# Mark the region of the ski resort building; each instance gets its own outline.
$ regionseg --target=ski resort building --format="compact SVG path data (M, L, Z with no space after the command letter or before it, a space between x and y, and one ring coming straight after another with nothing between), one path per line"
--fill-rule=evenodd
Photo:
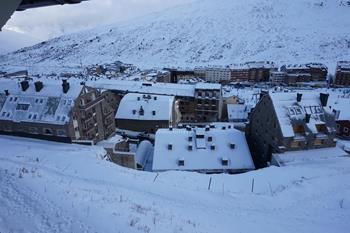
M115 126L113 116L113 110L106 100L104 92L84 85L72 85L64 79L62 83L52 81L45 83L41 81L34 82L26 80L20 82L9 80L0 80L0 133L10 135L22 136L64 142L72 142L92 144L107 138L115 133Z
M350 61L339 61L337 64L335 80L334 79L334 84L340 86L350 86Z
M173 96L178 103L178 107L180 111L180 122L186 123L193 122L213 122L221 120L222 110L222 87L220 84L208 83L186 84L159 83L151 82L138 82L132 81L110 80L97 80L99 81L89 83L89 85L96 88L110 90L115 94L117 99L122 97L129 93L135 93L149 95L156 95Z
M288 77L289 76L291 80L286 83L305 82L325 82L327 79L328 69L324 64L318 63L309 63L305 64L301 64L285 65L281 67L281 71L286 72ZM297 77L294 79L297 81L294 81L293 77Z
M194 70L195 77L202 79L208 82L215 83L228 83L231 79L231 72L230 68L226 67L223 67L217 66L215 67L196 67Z
M250 115L250 122L247 131L247 136L254 159L255 164L258 168L265 166L271 161L273 152L280 154L290 151L294 151L315 149L331 147L335 147L335 142L336 126L334 114L326 112L326 108L329 94L304 92L306 93L272 93L263 96Z
M335 116L336 120L337 128L337 136L343 139L350 140L350 100L349 96L343 96L337 98L331 99L330 103L329 104L329 108Z
M211 125L204 128L186 126L185 128L170 129L159 129L156 134L152 171L180 170L185 171L193 171L207 173L222 173L220 172L237 173L254 169L254 164L244 134L235 129L231 125L223 126L217 126Z
M164 128L175 127L180 120L180 115L174 96L158 95L145 94L129 93L124 96L121 101L118 108L117 112L115 116L116 126L120 129L133 131L138 132L142 132L154 134L158 128Z

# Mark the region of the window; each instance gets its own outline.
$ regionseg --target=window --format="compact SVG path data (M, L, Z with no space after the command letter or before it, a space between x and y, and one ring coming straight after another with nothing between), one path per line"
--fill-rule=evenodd
M37 119L37 114L34 114L32 119L34 120Z
M44 103L43 102L43 99L40 99L40 104Z
M29 129L29 133L34 134L38 134L38 128L34 127L30 127Z
M27 111L29 108L30 104L17 104L16 109L17 110Z
M348 133L349 131L348 127L344 127L343 131L344 133Z
M60 129L58 130L57 131L57 135L63 137L67 136L67 134L65 130Z
M48 128L45 128L44 130L44 134L49 135L53 135L53 133L52 129Z
M35 103L38 103L39 101L39 99L37 99L36 98Z
M29 114L28 119L31 119L32 118L32 114Z

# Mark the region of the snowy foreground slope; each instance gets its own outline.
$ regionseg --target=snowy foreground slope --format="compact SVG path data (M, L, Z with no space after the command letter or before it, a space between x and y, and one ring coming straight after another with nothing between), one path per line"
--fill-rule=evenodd
M85 32L63 36L35 46L23 49L15 53L0 57L0 65L7 64L25 66L30 69L33 65L37 67L46 66L45 71L53 71L62 66L71 67L75 66L109 62L119 60L137 65L143 68L170 66L192 66L206 64L212 65L217 64L225 65L254 60L272 60L280 63L323 62L330 66L333 73L336 61L350 59L350 2L343 0L296 0L292 1L278 0L198 0L191 3L131 21L108 26L104 26Z
M11 137L0 136L0 232L167 232L277 232L326 232L348 232L350 225L350 157L341 157L316 160L281 168L273 167L249 173L234 176L226 175L205 175L181 172L160 173L155 180L156 174L125 169L100 159L104 152L97 147L89 147L48 142ZM255 181L254 193L250 191L253 177ZM208 180L212 177L211 191L208 191Z

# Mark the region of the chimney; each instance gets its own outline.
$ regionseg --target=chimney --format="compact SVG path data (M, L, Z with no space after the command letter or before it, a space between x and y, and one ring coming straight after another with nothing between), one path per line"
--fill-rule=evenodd
M301 102L302 98L302 94L301 93L297 93L297 102Z
M305 114L305 122L308 123L310 122L311 114Z
M9 94L9 90L5 89L7 90L4 90L6 96L10 95Z
M20 83L22 91L26 91L29 87L29 82L26 80L22 81Z
M81 84L79 85L85 86L85 82L83 81L79 83Z
M70 86L69 82L65 79L62 80L63 93L65 93L66 94L69 90Z
M40 81L38 81L34 83L36 92L40 92L41 91L43 87L43 83Z
M320 93L320 97L321 105L324 107L326 107L328 102L329 94L324 93Z

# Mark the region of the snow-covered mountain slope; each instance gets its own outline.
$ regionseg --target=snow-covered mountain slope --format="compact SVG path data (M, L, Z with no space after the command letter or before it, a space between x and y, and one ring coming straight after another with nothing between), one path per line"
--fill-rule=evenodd
M26 232L30 233L53 232L117 232L144 233L157 232L161 233L188 232L233 232L251 233L260 232L281 233L308 232L327 233L332 232L343 233L348 232L350 225L350 186L348 181L350 177L350 157L325 157L321 159L310 159L281 168L273 167L239 175L207 175L183 172L166 172L157 174L126 169L100 159L104 152L97 147L80 146L13 137L0 136L0 232ZM210 178L212 179L210 190L207 189ZM252 193L252 182L254 178L254 187Z
M205 64L228 64L254 60L273 60L280 63L289 62L323 62L334 67L337 60L350 59L350 3L346 0L296 0L292 1L278 0L199 0L191 3L127 22L100 28L76 34L63 36L35 46L21 50L9 55L0 57L0 64L36 66L49 66L54 69L55 67L93 64L102 63L118 60L144 67L181 66L191 66Z
M6 53L13 52L24 47L31 46L36 44L41 41L40 40L29 35L24 33L21 33L10 30L3 29L0 33L0 54L4 54Z

